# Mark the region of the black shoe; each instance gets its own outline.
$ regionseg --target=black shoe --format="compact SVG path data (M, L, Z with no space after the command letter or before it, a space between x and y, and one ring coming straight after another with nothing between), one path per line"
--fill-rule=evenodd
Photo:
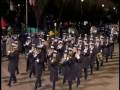
M11 87L11 84L8 84L9 87Z
M37 90L37 86L35 86L35 90Z
M63 86L65 84L66 80L63 80Z
M80 83L81 82L77 83L77 89L79 87Z
M15 83L17 83L17 81L12 82Z
M93 75L93 72L91 72L90 75Z
M77 84L77 88L78 88L80 84Z
M85 80L87 80L87 77L85 77Z
M29 75L29 78L31 78L31 75Z
M103 64L102 62L100 66L103 66Z

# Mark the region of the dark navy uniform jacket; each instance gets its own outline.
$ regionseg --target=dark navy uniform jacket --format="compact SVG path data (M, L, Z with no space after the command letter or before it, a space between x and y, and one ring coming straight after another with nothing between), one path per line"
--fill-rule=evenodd
M93 65L95 63L97 51L95 47L94 47L92 51L92 53L90 53L90 64Z
M33 53L29 53L28 55L29 67L30 70L34 70L35 66L35 59Z
M16 67L18 58L17 57L15 52L13 52L9 54L8 57L9 62L8 65L8 71L13 74L16 72L17 68Z
M44 58L41 56L43 54L39 53L35 59L35 71L36 77L40 77L42 75L43 67ZM38 58L39 62L36 61Z
M80 59L77 59L75 56L75 69L76 77L80 77L82 73L82 60L83 58L81 54L79 55L80 57Z
M69 80L70 81L75 80L76 76L76 75L75 71L76 73L75 69L75 58L73 57L71 58L67 61L66 60L63 64L63 73L65 80Z
M51 62L51 60L54 58L51 58L50 63L50 81L57 81L58 79L58 69L59 63L57 58L55 58L56 61L55 62Z
M82 67L84 68L88 68L90 64L90 56L89 58L90 53L89 48L87 52L87 53L82 52L82 58L83 56L82 61Z

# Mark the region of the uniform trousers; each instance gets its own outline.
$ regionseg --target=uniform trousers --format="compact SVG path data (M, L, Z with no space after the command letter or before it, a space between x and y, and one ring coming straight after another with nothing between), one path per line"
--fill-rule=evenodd
M52 82L52 90L55 90L56 82L54 79Z
M15 73L10 73L10 77L8 85L11 86L11 82L14 81L14 84L17 80L16 79Z
M68 81L69 90L72 90L72 82L73 81L69 80Z
M41 87L41 78L42 77L38 76L37 75L35 85L35 89L37 89L37 87Z
M84 76L85 80L87 80L88 74L88 68L84 68Z

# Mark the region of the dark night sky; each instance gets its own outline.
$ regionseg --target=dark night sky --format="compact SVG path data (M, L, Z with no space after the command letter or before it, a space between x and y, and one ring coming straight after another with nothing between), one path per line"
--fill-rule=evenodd
M118 0L84 0L84 3L82 3L82 20L87 20L94 22L99 21L100 18L104 20L107 20L109 22L113 20L116 21L116 15L114 10L112 10L113 6L117 7L118 10L117 11L120 11L119 8L120 10L120 1ZM47 15L52 14L56 17L60 17L61 21L62 19L65 20L81 20L80 18L81 16L81 5L80 0L64 0L65 3L63 4L59 1L61 0L49 0L46 6L43 11L43 15ZM9 0L1 0L2 2L0 6L2 6L1 13L4 17L6 15L9 8L9 4L5 3L6 2ZM11 0L15 2L15 4L19 3L21 4L25 4L25 3L25 0ZM24 15L23 14L25 14L25 5L24 6L22 9L22 15L22 16L26 16ZM31 13L33 12L28 12L31 14L29 14L32 19L35 19L34 14ZM105 4L105 8L103 9L101 6L102 2L103 3ZM105 11L108 7L109 10L107 12ZM57 6L58 3L60 3L62 4ZM31 11L30 9L29 11ZM116 12L118 13L120 12ZM118 15L117 16L118 18Z

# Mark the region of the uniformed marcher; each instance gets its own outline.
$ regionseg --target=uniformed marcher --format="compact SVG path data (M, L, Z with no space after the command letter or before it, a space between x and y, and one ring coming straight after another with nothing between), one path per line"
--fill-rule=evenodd
M44 45L38 45L37 48L37 56L35 58L35 72L36 80L35 85L35 89L37 89L37 88L42 86L41 79L42 74L44 66L43 68L43 65L44 59L41 51L43 46Z
M8 66L8 70L10 74L10 78L9 81L8 86L11 86L11 82L14 81L15 84L17 81L15 73L17 69L16 66L16 64L17 60L15 50L16 52L17 45L13 43L12 42L12 46L11 51L8 51L8 59L9 61Z
M82 63L83 61L83 66L82 64L84 71L84 79L87 80L88 74L88 69L90 64L89 53L90 55L88 44L86 42L85 47L82 53L83 58Z
M35 59L37 56L37 52L35 47L33 47L31 52L33 52L29 54L31 54L30 57L27 58L31 59L29 61L30 65L29 63L30 66L30 70L29 75L30 79L32 74L35 75ZM29 56L29 55L28 54L28 56Z
M27 56L27 54L31 48L32 45L31 38L29 37L26 38L28 39L24 45L25 49L25 53Z
M47 52L47 58L48 68L50 71L50 58L52 57L54 49L54 46L50 46L50 50L49 48Z
M112 60L112 56L114 49L114 44L113 39L114 38L110 37L110 41L109 42L110 46L109 50L110 48L110 57Z
M55 90L56 81L58 80L58 69L59 61L57 57L57 51L54 51L51 58L50 59L50 80L52 83L52 90Z
M72 84L74 79L75 81L76 76L74 62L75 64L75 60L72 50L72 48L69 48L68 56L66 60L64 61L66 62L63 62L64 71L65 73L64 72L65 76L64 74L65 80L69 81L68 82L69 90L72 90Z
M61 57L60 65L62 70L63 80L63 85L66 81L66 73L65 69L66 69L64 65L66 64L64 64L66 60L67 62L68 56L68 52L69 51L65 50L62 58Z
M78 48L76 53L75 56L75 61L76 59L75 65L75 69L77 81L77 88L80 84L80 80L82 72L82 59L81 48Z
M109 40L108 36L105 43L105 47L103 52L106 60L106 62L108 62L108 58L110 54L110 48L109 50L110 44L109 45Z
M18 41L14 41L14 42L16 45L17 46L15 51L16 57L16 65L17 71L16 71L18 75L19 73L19 54L18 45Z
M96 37L95 43L96 53L97 54L100 53L101 52L100 41L98 37ZM97 55L96 56L96 66L97 64L96 70L99 70L100 63L99 62L99 58L98 60Z
M91 75L93 74L94 65L96 60L96 49L93 42L90 42L92 43L88 43L90 44L89 49L90 47L90 63Z

